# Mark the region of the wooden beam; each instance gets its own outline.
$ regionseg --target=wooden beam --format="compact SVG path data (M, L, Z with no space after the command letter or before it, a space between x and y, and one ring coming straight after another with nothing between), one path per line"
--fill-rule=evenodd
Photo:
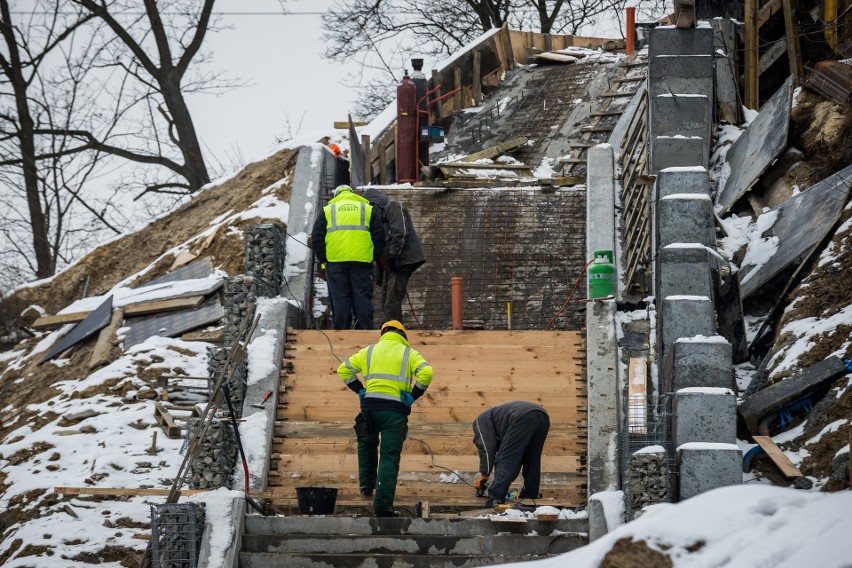
M463 157L456 160L456 163L461 162L474 162L481 159L492 159L498 157L507 151L523 145L527 143L529 139L525 136L518 136L503 143Z
M796 9L796 3L791 0L783 0L786 37L786 46L789 60L790 72L796 82L800 81L804 75L799 34L799 30Z
M156 401L155 406L155 418L168 438L175 439L183 438L182 429L175 424L174 418L162 403Z
M647 359L642 357L634 357L629 359L629 378L628 425L629 433L634 434L645 434L647 430Z
M744 63L744 87L745 95L744 106L754 110L759 110L759 59L758 30L759 26L757 22L758 0L745 0L745 15L744 48L745 52Z
M454 89L458 89L454 96L455 106L454 110L459 113L463 108L462 86L463 87L462 81L462 77L461 68L457 67L453 67L454 85Z
M755 441L764 451L778 468L787 478L795 478L804 476L801 472L777 446L770 437L764 436L753 436Z
M364 175L365 177L364 184L370 184L373 178L372 171L372 164L371 141L370 136L362 133L361 138L361 143L364 156Z
M349 125L349 121L334 121L333 126L334 129L348 129ZM354 127L364 126L370 124L367 122L358 121L353 123Z
M781 9L783 5L782 0L769 0L764 6L760 7L756 21L758 27L762 27L771 17Z
M473 52L472 61L472 94L474 106L478 106L482 102L481 81L481 52L477 50Z
M204 300L204 296L199 295L180 298L166 299L133 304L123 307L124 316L136 316L187 309L193 309L199 306Z
M430 97L430 103L441 96L443 89L441 82L439 71L435 69L431 70L432 89L438 88ZM435 105L429 104L430 114L430 123L435 122L435 118L431 113L436 112L438 121L444 117L443 108L443 103L441 101Z
M787 42L779 40L769 46L769 48L760 56L758 63L758 74L763 75L769 68L773 64L787 51Z
M92 487L54 487L53 492L57 494L72 495L91 495L114 496L169 496L170 489L146 488L114 488ZM207 493L212 490L183 490L179 493L186 496ZM257 492L249 494L255 498L269 498L273 495L268 492Z
M59 314L51 316L45 316L37 319L31 326L32 328L37 329L55 327L71 323L78 323L82 321L91 314L91 311L86 311L82 312L76 312L63 314Z

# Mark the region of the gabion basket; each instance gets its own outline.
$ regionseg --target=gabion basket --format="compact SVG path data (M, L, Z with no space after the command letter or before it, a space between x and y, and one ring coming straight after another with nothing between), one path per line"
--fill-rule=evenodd
M197 568L199 552L205 517L204 505L195 503L174 503L174 504L151 505L152 549L152 562L153 568Z

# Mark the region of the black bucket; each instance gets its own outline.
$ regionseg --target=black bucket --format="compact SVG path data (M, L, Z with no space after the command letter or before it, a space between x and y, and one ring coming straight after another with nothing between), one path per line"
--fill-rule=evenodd
M296 492L299 510L302 515L328 515L334 513L338 488L309 487L297 487Z

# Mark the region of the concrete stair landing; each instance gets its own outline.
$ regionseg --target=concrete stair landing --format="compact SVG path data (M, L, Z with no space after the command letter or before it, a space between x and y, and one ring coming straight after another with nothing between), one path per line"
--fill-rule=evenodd
M393 519L364 517L264 517L248 515L246 519L239 564L243 568L287 567L292 568L433 568L446 567L461 568L527 561L568 552L588 543L586 519L575 520L512 522L496 522L483 518L397 518Z

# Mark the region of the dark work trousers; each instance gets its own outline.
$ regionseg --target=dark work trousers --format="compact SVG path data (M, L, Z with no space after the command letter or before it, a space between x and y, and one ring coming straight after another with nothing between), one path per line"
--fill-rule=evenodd
M407 284L411 275L410 271L405 270L395 271L387 268L384 272L382 284L382 309L385 321L392 320L396 320L402 322L402 303L406 295Z
M326 267L326 277L329 288L332 310L334 328L340 330L348 330L352 328L353 312L355 320L355 329L364 330L373 330L373 307L372 303L374 283L372 263L359 262L327 262Z
M388 411L369 411L371 430L369 436L358 439L359 482L361 489L375 489L374 511L392 511L403 444L406 438L408 417L400 412Z
M522 470L524 482L523 494L537 499L540 490L541 460L542 451L549 429L550 423L548 415L542 412L529 412L521 417L510 426L503 436L496 454L493 479L488 489L488 500L491 504L503 502L509 487Z

